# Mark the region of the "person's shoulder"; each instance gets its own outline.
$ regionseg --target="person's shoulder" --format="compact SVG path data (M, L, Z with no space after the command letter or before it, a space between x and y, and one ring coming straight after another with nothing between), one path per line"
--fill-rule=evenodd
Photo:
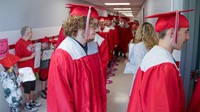
M140 42L136 44L134 45L136 46L144 46L144 42Z
M17 46L22 45L22 44L24 40L21 38L16 42L15 46Z
M175 63L171 54L171 53L166 50L165 49L158 46L153 47L148 53L147 53L143 59L142 63L141 64L141 69L145 71L150 68L154 66L155 66L165 63L169 63L175 65Z
M16 44L18 44L22 41L21 37L19 40L17 40Z
M59 48L55 50L52 55L51 60L59 60L62 59L60 60L65 59L71 57L69 53L69 52L66 51L62 49Z
M98 43L96 42L92 41L87 43L89 48L96 49L98 49Z
M140 42L136 44L135 44L134 48L139 49L145 49L146 48L144 44L144 42Z
M62 55L68 53L64 50L59 48L55 50L52 55L53 55L60 56L58 55L62 56L64 56Z
M96 42L92 41L93 42L89 42L87 43L88 49L88 55L90 55L95 54L99 52L98 48L98 44Z

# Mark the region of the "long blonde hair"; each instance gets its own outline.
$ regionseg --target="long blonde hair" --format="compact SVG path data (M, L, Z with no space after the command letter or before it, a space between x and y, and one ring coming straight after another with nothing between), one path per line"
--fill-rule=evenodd
M153 46L157 45L159 40L154 29L153 25L147 22L145 22L139 26L136 32L136 35L134 43L136 44L143 41L145 45L145 46L149 51Z

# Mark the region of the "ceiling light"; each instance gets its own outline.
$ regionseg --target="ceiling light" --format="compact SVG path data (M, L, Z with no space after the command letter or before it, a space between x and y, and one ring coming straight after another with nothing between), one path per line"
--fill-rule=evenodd
M133 14L131 13L121 13L124 15L129 17L133 17Z
M114 8L114 10L131 10L131 8Z
M103 3L106 5L130 5L130 3Z
M132 14L132 11L119 11L117 12L124 13L130 13L131 12Z

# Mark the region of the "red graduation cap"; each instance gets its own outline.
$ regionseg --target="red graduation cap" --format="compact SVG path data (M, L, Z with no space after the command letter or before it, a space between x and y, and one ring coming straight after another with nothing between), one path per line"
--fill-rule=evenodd
M53 44L56 44L57 42L57 40L53 40L55 39L51 40L52 45Z
M174 37L176 44L177 42L177 36L178 28L189 28L189 23L187 19L184 15L181 14L181 12L187 12L195 10L193 9L190 10L176 11L163 13L159 14L152 15L150 16L145 17L148 18L155 18L157 17L158 19L155 25L155 30L156 32L160 32L167 29L171 28L175 28L175 33Z
M96 8L98 7L85 5L79 4L66 4L66 7L69 8L70 8L70 13L71 15L80 16L87 16L89 11L90 11L90 17L93 18L97 18L98 20L98 13L95 8Z
M106 19L104 20L110 20L111 22L112 18L113 17L109 16L104 18Z
M44 43L45 42L50 43L49 39L46 35L45 37L38 40L39 42Z
M98 19L100 21L104 21L105 19L105 17L101 16L99 16Z
M20 58L17 56L13 55L8 52L9 48L8 50L8 40L6 39L0 39L0 47L1 45L0 50L0 64L2 64L2 66L9 68L16 64L19 60Z
M66 4L66 7L69 8L70 8L70 14L76 16L85 16L87 17L86 24L86 30L85 28L86 32L85 30L86 34L85 32L85 37L88 38L89 32L89 18L92 17L90 18L94 18L98 19L98 13L95 9L94 6L83 5L79 4Z
M128 22L130 21L130 18L128 17L119 17L122 19Z
M111 15L108 14L108 16L111 20L115 18L117 16Z

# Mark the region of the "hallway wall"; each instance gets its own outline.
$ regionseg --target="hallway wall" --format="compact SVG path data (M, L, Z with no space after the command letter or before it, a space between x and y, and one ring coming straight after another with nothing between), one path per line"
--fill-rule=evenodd
M0 3L0 16L1 14L0 21L0 39L4 38L8 38L8 41L9 45L15 44L17 41L21 36L20 31L21 27L26 26L31 26L33 29L33 35L32 39L34 40L46 36L53 36L58 35L61 26L63 21L66 19L69 14L69 9L65 7L65 3L69 3L88 4L79 0L15 0L17 1L9 0L1 0ZM6 101L5 100L3 93L2 87L0 84L0 106L1 112L9 112L9 107ZM99 14L102 15L107 16L107 11L105 10L98 10ZM36 85L37 89L36 92L39 92L40 85L40 81L38 81L37 86ZM9 51L12 52L10 53L14 54L14 49Z
M63 22L67 17L69 14L69 9L65 7L65 3L70 3L87 4L87 3L77 0L50 0L52 1L46 0L42 0L44 1L38 0L28 0L30 1L24 0L13 1L9 0L2 0L0 4L0 16L1 14L0 23L0 39L3 38L8 38L9 44L15 44L17 40L21 37L20 32L21 27L22 27L27 25L32 27L33 29L33 40L36 39L41 38L45 36L53 36L58 34L61 26ZM107 16L107 11L105 10L98 10L100 16L101 15Z

